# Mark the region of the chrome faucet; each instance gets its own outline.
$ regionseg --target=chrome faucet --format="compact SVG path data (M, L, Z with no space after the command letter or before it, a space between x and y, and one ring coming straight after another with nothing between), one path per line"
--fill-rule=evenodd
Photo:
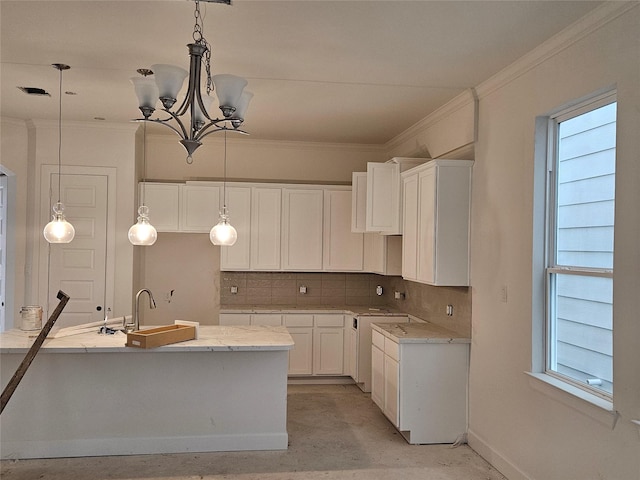
M125 329L127 332L135 330L139 330L139 303L140 297L143 292L147 293L149 297L149 303L150 309L156 309L156 304L151 291L147 288L143 288L137 292L135 299L135 307L133 319L132 324L125 325Z

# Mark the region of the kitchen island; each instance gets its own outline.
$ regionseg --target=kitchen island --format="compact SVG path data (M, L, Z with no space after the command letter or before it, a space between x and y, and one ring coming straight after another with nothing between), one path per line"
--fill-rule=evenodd
M284 327L254 326L200 326L198 339L147 350L127 347L125 334L103 335L88 333L47 340L3 412L0 424L0 451L2 459L39 458L166 453L287 449L286 417L288 352L293 346L293 340ZM1 381L4 388L34 340L17 332L6 332L0 335Z

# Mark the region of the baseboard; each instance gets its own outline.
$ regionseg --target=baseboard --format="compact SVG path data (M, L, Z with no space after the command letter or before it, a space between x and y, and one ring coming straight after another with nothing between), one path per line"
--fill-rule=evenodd
M335 384L355 384L354 380L350 377L340 376L289 376L287 383L291 385L300 384L311 385L316 384L320 385Z
M14 459L102 456L177 453L259 450L286 450L288 446L288 433L256 433L221 435L161 437L145 438L109 438L51 441L3 441L1 451L2 460Z
M497 470L509 480L535 480L523 472L511 462L501 453L489 445L485 439L469 429L467 433L468 445L477 453L493 466Z

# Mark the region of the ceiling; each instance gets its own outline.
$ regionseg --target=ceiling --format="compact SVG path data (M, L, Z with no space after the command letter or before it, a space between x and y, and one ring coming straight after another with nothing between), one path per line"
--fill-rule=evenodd
M470 87L476 86L599 5L598 1L307 1L234 0L232 6L201 2L204 19L204 35L213 48L211 73L233 73L249 79L248 89L255 93L243 126L254 138L295 141L383 144ZM67 63L72 68L64 73L64 90L76 93L63 97L63 121L126 122L139 117L138 104L129 78L136 75L136 69L160 62L188 67L187 43L192 41L194 3L186 0L54 1L0 0L1 32L1 116L22 119L58 119L58 72L51 67L51 63ZM26 96L17 87L42 87L52 96Z

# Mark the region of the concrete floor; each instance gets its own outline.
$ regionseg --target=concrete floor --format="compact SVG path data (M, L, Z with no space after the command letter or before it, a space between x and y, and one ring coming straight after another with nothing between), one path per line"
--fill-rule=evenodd
M466 445L454 448L449 445L408 445L372 402L369 394L364 394L355 385L290 385L288 397L288 418L289 450L283 451L177 454L5 461L0 464L0 475L3 480L92 480L123 479L192 480L196 479L279 480L315 479L390 480L504 480L506 479Z

